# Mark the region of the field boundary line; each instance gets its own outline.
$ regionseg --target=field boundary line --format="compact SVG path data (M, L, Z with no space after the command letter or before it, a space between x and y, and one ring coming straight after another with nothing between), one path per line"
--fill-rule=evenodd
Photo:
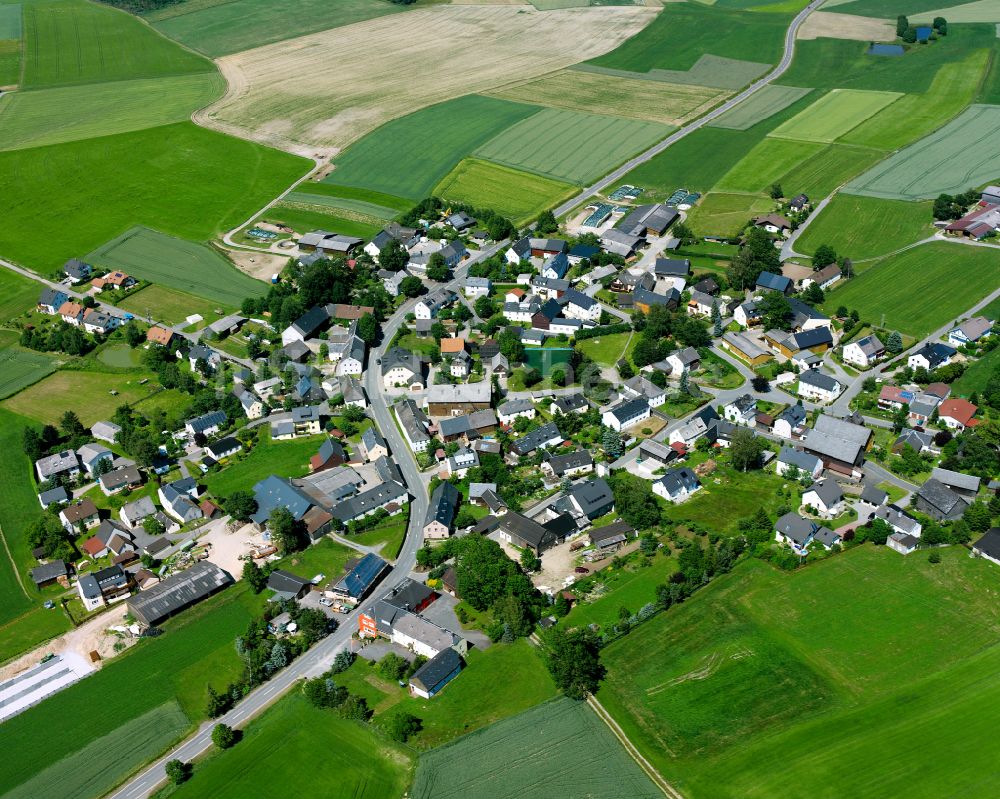
M608 727L628 753L664 794L669 799L686 799L683 795L670 784L646 758L642 755L620 727L594 695L588 695L587 703L595 713Z
M4 549L9 560L15 577L22 592L28 600L33 599L25 587L15 561L13 557L3 531L2 525L0 527L0 539L3 543Z

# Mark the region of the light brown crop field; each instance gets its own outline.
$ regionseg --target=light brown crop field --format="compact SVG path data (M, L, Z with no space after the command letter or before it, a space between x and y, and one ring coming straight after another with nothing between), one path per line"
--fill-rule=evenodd
M673 125L681 125L715 106L731 93L725 90L696 85L686 85L614 76L579 70L564 70L554 74L495 91L492 95L508 99L582 111L647 120Z
M655 10L638 6L579 8L542 12L523 6L476 6L442 5L407 13L404 25L390 16L321 32L223 57L217 62L230 84L226 96L198 116L199 123L297 152L331 154L387 121L435 103L466 94L486 92L548 74L609 51L642 29L655 17Z

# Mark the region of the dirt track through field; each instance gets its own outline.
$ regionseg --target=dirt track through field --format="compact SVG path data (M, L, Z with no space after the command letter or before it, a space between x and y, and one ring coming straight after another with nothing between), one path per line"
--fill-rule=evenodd
M194 118L201 124L303 154L330 155L386 121L438 102L470 93L484 92L544 75L611 50L646 26L656 16L653 9L635 6L579 8L542 12L524 6L436 6L397 17L385 17L318 33L220 58L217 62L230 85L224 97Z

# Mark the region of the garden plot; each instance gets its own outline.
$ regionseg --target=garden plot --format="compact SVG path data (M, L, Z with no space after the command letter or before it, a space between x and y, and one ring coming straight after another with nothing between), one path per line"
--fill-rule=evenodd
M706 112L730 95L728 91L703 86L652 80L634 73L606 74L590 70L568 69L532 81L502 88L491 94L506 99L543 104L548 106L641 119L672 125L680 125Z
M641 30L655 15L653 9L639 7L581 8L544 12L509 6L437 6L408 13L405 26L390 18L376 19L221 58L218 63L231 86L227 96L199 117L202 122L228 132L289 148L340 148L390 120L429 105L472 92L485 91L559 70L581 60L605 53ZM419 81L405 78L419 74Z
M586 704L562 697L463 737L452 743L429 752L420 758L412 794L415 799L481 799L538 799L556 797L659 799L663 795L624 750L609 729ZM455 768L456 763L475 764L475 768Z
M832 142L901 97L902 93L835 89L813 103L807 108L778 127L768 135L773 137L822 142Z
M958 193L993 180L1000 174L1000 148L996 147L1000 136L1000 106L974 105L936 132L890 157L848 184L845 190L849 193L892 199L931 199L942 193Z

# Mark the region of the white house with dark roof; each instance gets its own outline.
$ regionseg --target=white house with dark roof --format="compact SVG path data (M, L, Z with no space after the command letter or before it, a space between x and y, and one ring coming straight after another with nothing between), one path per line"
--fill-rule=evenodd
M836 517L844 508L844 495L838 484L834 480L828 479L813 484L802 496L802 506L814 508L818 515L828 518Z
M602 424L618 432L649 419L651 415L651 408L649 402L643 396L624 401L602 413Z
M671 374L678 376L685 371L690 371L698 369L700 365L700 355L696 349L692 347L686 347L670 354L665 360L671 367Z
M741 426L751 427L755 425L757 409L756 399L751 394L743 394L723 407L723 415L725 419Z
M836 399L844 388L838 380L815 369L809 369L799 375L798 388L798 393L802 398L828 403Z
M813 480L818 479L823 469L822 461L814 455L787 447L783 447L780 452L776 461L776 474L783 476L793 469L797 469L802 474L808 474Z
M949 332L948 341L950 345L957 348L976 342L992 333L992 322L984 317L978 316L966 320Z
M672 468L653 482L652 487L653 493L671 502L678 502L682 501L701 488L700 484L694 472L688 467Z
M869 335L851 342L843 347L842 356L845 362L858 367L868 369L885 355L885 345L874 335Z
M503 403L496 408L496 415L501 424L507 425L512 424L517 418L534 419L536 415L536 410L534 405L529 399L514 399Z

